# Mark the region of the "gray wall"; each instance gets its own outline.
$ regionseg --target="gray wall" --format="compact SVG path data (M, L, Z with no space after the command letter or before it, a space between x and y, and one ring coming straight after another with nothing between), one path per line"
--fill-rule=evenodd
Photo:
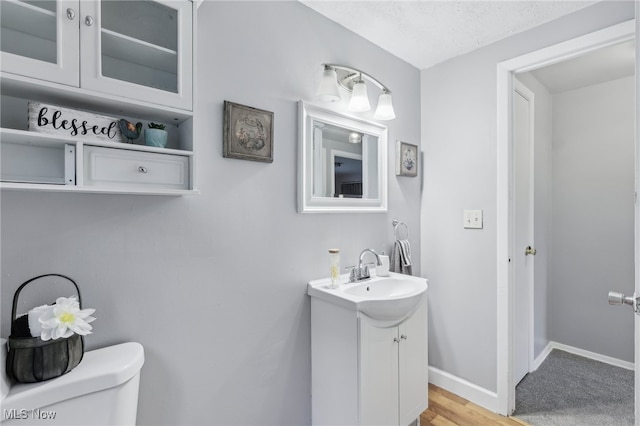
M425 70L421 71L422 145L425 161L425 181L422 202L422 273L429 278L429 361L431 365L495 393L497 387L496 246L496 189L497 185L496 114L496 63L630 19L634 17L634 2L602 2L562 18ZM464 230L462 224L463 209L484 209L484 230Z
M389 212L377 214L305 215L296 214L297 100L313 100L323 62L343 63L371 72L393 90L397 119L389 123L389 158L392 165L395 139L420 144L420 71L333 23L297 2L204 2L199 11L197 90L197 176L201 195L179 197L3 192L1 202L2 336L8 336L10 299L19 284L32 276L53 271L68 274L81 284L85 306L97 308L94 333L86 338L89 349L126 341L140 341L147 352L141 380L139 424L248 424L301 425L310 423L310 303L305 293L307 281L328 275L328 247L342 248L342 266L355 263L363 247L389 251L393 240L392 218L404 220L410 229L416 272L420 273L420 179L397 177L389 166ZM222 115L224 99L275 112L274 163L270 164L222 158Z
M606 302L607 291L614 290L633 295L634 286L634 76L553 95L552 192L552 234L551 283L549 297L550 338L554 341L631 362L634 358L633 338L634 319L628 310L611 308Z

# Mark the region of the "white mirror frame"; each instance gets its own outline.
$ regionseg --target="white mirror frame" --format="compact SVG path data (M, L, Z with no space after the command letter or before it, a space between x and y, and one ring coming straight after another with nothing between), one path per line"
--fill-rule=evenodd
M387 127L378 123L339 113L325 109L299 101L299 133L298 166L298 213L338 213L387 212L387 200L388 172L387 157L388 131ZM313 137L314 127L312 123L316 120L343 128L371 135L378 138L378 199L319 197L313 196Z

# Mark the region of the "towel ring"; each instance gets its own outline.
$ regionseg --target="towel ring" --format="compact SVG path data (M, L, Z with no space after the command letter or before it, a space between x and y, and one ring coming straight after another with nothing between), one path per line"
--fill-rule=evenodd
M395 218L392 222L392 223L394 227L394 235L396 240L400 240L399 236L398 227L403 226L405 230L406 236L402 239L408 239L409 235L409 230L407 224L402 221L400 221L396 219Z

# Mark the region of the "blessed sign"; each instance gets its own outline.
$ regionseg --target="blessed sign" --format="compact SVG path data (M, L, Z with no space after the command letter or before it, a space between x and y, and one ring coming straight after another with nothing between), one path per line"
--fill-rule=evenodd
M63 135L85 139L120 142L126 142L121 133L118 126L118 119L111 117L94 114L89 112L35 102L28 102L28 130L44 133Z

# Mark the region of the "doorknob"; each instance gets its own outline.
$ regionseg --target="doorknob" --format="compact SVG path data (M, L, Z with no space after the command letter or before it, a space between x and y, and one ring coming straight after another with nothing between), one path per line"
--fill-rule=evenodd
M608 301L610 305L621 305L625 304L633 307L635 312L640 315L640 297L636 297L636 295L632 296L626 296L622 293L610 291L608 294Z
M527 246L525 249L525 255L536 255L537 252L538 251L530 246Z

